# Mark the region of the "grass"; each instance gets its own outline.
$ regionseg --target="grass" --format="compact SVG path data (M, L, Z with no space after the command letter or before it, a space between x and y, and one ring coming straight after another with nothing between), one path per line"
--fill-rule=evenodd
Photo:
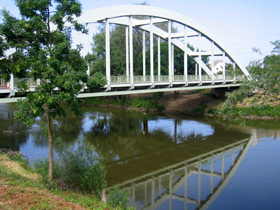
M0 153L0 186L5 186L1 192L0 203L0 209L67 209L71 209L75 206L82 209L106 209L110 210L114 208L100 201L99 198L93 197L94 196L74 192L69 190L63 190L54 187L48 190L40 181L40 176L29 168L26 169L21 165L20 160L11 160L7 154Z
M280 117L280 105L273 106L269 105L255 105L257 106L243 107L233 107L225 109L226 110L221 110L221 114L226 115L238 117L244 116L249 117L255 116L258 117L270 117L275 119L279 119Z

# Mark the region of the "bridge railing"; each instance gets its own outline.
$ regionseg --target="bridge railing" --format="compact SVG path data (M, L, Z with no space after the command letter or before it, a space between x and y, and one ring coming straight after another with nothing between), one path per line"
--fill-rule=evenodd
M199 81L199 76L197 75L188 75L188 81Z
M246 77L243 75L239 75L235 77L232 75L228 75L224 78L224 75L220 74L218 75L214 75L214 81L224 81L225 78L226 81L233 80L240 81ZM121 84L130 83L132 77L128 76L111 76L111 83L114 84ZM149 75L144 76L140 75L134 75L133 78L133 82L136 83L151 83L151 76ZM169 82L169 75L163 75L157 76L159 75L154 75L154 82L163 82L161 83ZM171 78L172 82L185 82L186 80L186 76L184 75L173 75ZM198 75L188 75L188 82L199 82L200 80L200 76ZM212 79L213 78L208 75L201 75L201 81L211 81Z
M172 79L174 82L182 82L186 81L186 76L184 75L174 75Z
M22 82L26 83L29 87L29 88L33 88L37 86L37 81L35 81L31 78L23 78L17 79L19 78L14 78L14 87L17 88L19 87L19 83Z
M169 76L167 75L159 75L161 76L155 75L154 77L154 81L157 82L169 82Z
M215 81L223 81L224 79L224 75L220 74L216 75L214 75Z
M121 84L126 83L130 83L130 77L128 76L112 76L110 77L111 79L111 83L116 83Z
M236 79L237 81L241 81L245 79L247 77L244 75L236 75Z
M0 88L3 88L8 87L7 81L6 83L5 80L2 78L0 78Z
M134 83L140 83L151 82L151 76L147 75L148 76L141 76L137 75L135 76L134 77Z
M208 81L213 79L208 75L202 75L201 78L202 76L202 81Z

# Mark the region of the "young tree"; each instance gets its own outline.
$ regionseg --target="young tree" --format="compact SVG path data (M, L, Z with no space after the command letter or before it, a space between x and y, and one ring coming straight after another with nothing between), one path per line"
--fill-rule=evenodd
M77 96L87 81L86 67L86 62L80 55L81 45L74 49L71 48L71 31L74 30L86 33L84 26L78 23L75 18L81 15L81 5L78 0L14 0L21 14L21 19L14 18L8 11L2 11L3 18L3 22L0 27L1 47L7 49L7 46L16 50L11 56L2 59L0 65L0 70L2 74L6 74L13 73L16 77L20 77L28 73L35 81L40 80L35 92L28 92L25 99L21 100L17 103L19 109L14 116L28 126L32 125L36 117L46 115L47 119L47 124L49 148L49 180L52 181L53 167L53 135L51 125L53 117L66 115L63 104L68 104L73 112L80 114L82 113ZM27 85L22 83L19 87L25 90L29 88Z
M238 102L243 103L244 99L254 95L253 100L251 100L251 103L255 103L261 101L264 103L271 102L280 101L280 87L279 83L280 79L280 40L274 41L276 42L271 42L274 47L272 53L269 55L265 56L263 60L252 62L248 68L249 71L252 77L250 81L247 80L243 82L239 89L229 94L227 99L225 103L225 107L233 106L237 104Z

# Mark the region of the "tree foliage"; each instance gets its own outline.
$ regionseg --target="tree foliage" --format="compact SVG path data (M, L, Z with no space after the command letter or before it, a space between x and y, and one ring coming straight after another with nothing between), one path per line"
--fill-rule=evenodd
M78 115L82 114L77 96L88 80L86 72L87 68L86 61L80 55L81 46L77 46L74 50L71 46L71 32L74 30L86 33L85 27L77 22L75 18L81 16L81 5L78 0L42 0L38 1L32 0L16 0L15 2L20 11L21 19L14 18L7 10L2 10L3 22L0 27L0 35L1 39L0 50L0 55L2 58L0 62L0 73L8 78L9 74L11 73L20 78L27 75L35 80L40 80L35 92L28 92L25 99L18 101L18 110L14 116L19 119L25 124L29 126L33 124L36 117L47 115L48 135L50 151L50 158L52 158L52 134L51 123L52 119L58 116L65 116L66 112L62 105L64 103L68 104L72 111ZM13 49L16 51L9 56L4 57L4 50ZM25 83L20 83L25 93L29 87ZM51 164L50 166L50 180L52 175ZM96 81L91 83L96 85Z
M251 80L246 79L238 90L234 91L228 95L225 105L227 107L236 105L238 102L241 103L247 98L253 96L250 102L253 104L261 101L263 103L279 101L280 99L280 87L279 83L280 77L280 41L278 40L274 42L271 42L274 47L270 55L265 56L263 60L251 62L248 68L252 78Z

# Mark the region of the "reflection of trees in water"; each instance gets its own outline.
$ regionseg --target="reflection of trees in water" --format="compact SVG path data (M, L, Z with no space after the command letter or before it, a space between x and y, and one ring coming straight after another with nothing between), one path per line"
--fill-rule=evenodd
M48 141L46 136L45 122L46 121L45 117L39 118L36 121L34 125L29 128L25 126L19 121L14 119L14 113L17 109L15 104L0 104L0 148L6 148L19 150L21 145L23 145L28 141L26 140L31 140L35 147L48 147ZM68 112L67 118L59 117L54 121L53 125L55 137L60 138L67 144L73 144L78 137L81 132L82 128L82 123L83 118L75 116L72 112Z
M109 117L105 116L95 118L96 122L89 132L85 134L86 139L95 146L97 153L103 156L108 161L124 160L139 156L143 156L175 146L179 143L183 143L187 141L200 141L204 138L200 135L196 135L193 133L186 137L177 135L177 129L178 125L182 125L182 122L178 120L174 120L174 135L169 133L169 132L160 128L155 130L149 131L149 117L142 115L136 117L127 112L123 112L121 113L115 114Z
M64 119L64 117L60 117L56 118L55 122L53 125L53 127L55 138L61 138L66 144L73 145L74 143L79 137L82 131L83 121L83 117L76 116L74 113L70 112L69 111L67 115Z
M28 134L26 131L27 128L21 123L18 121L14 119L14 112L16 108L14 104L0 104L0 148L4 148L11 149L19 150L20 146L21 145L22 145L26 142L28 138Z
M97 152L101 155L107 160L113 160L120 159L145 153L149 152L156 148L168 145L173 142L169 135L161 131L157 131L152 133L148 133L148 128L146 127L148 119L142 116L142 118L136 118L128 113L123 112L116 115L112 115L109 119L107 116L97 120L91 131L85 134L87 140L91 142L95 147ZM144 123L143 129L141 128Z

